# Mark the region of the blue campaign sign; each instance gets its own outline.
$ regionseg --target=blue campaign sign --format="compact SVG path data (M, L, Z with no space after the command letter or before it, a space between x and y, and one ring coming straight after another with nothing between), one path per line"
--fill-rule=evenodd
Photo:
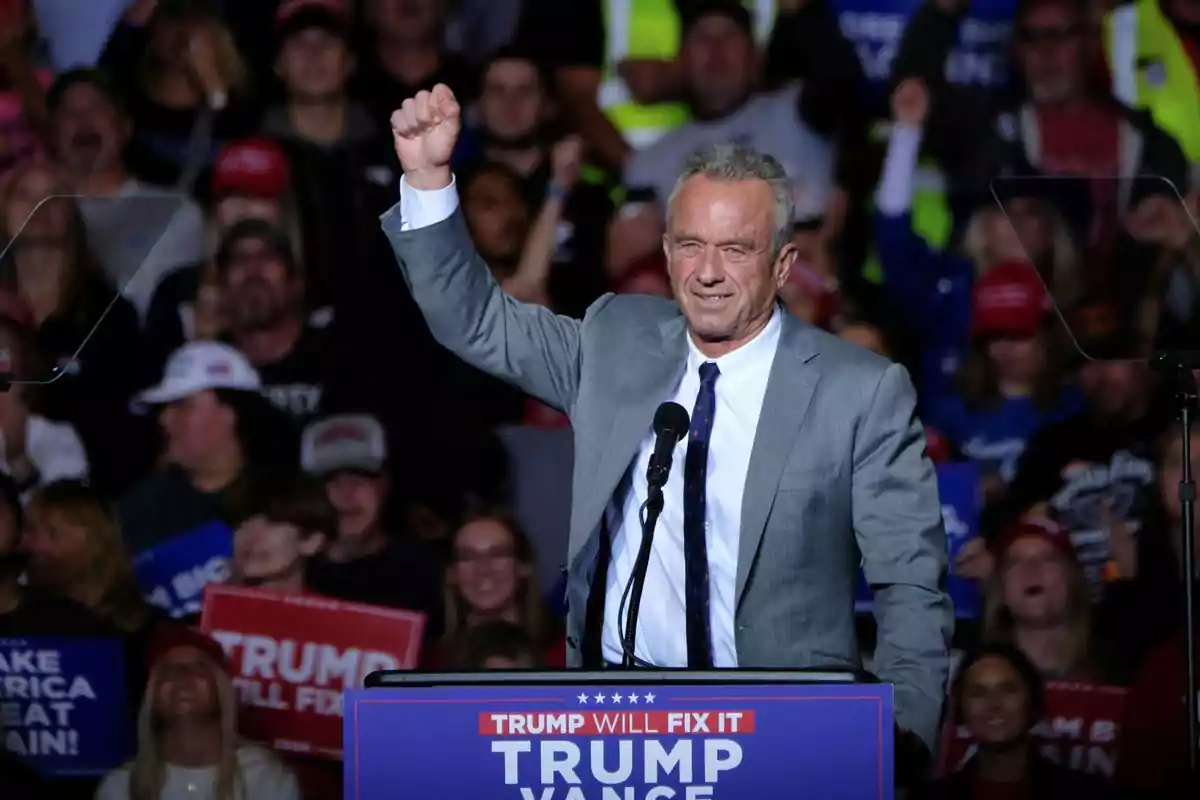
M232 555L232 532L228 525L219 521L212 521L175 536L154 548L138 555L133 562L137 579L147 600L176 618L200 613L203 600L203 590L209 583L224 583L229 577L229 561Z
M0 730L5 748L47 776L97 776L107 773L131 756L130 717L126 694L127 683L122 644L118 639L26 637L0 640Z
M893 693L890 684L579 684L524 686L506 683L487 686L449 686L351 690L345 695L345 797L361 800L392 800L401 785L406 796L532 800L793 800L801 794L808 800L890 800L893 795Z
M972 462L939 464L936 469L943 520L946 532L950 565L947 587L955 606L956 618L973 620L979 616L981 603L980 592L977 582L960 578L954 574L953 565L958 553L966 542L978 535L980 505L979 466ZM872 609L872 594L860 569L856 594L856 611L869 614Z
M1016 0L974 0L967 11L946 66L947 79L956 84L974 84L992 87L1004 85L1008 79L1010 43ZM901 37L908 22L925 0L835 0L833 8L842 32L855 48L869 84L875 93L883 92L892 73L893 63Z

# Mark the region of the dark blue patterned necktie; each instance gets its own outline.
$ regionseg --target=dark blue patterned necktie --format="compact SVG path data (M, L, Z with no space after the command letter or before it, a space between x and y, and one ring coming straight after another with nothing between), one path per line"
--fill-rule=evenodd
M700 388L692 414L684 470L684 540L686 623L689 667L695 669L712 668L709 606L709 574L706 543L706 482L709 445L716 405L715 382L720 373L716 363L706 362L699 367Z

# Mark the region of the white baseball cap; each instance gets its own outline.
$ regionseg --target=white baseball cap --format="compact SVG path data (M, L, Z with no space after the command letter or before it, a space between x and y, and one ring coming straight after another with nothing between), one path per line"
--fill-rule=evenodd
M341 471L351 471L375 474L383 471L387 458L387 443L384 428L377 418L363 414L346 414L327 417L309 424L303 432L301 443L301 466L306 473L319 476Z
M160 405L174 402L205 390L216 389L227 389L255 392L262 391L261 377L240 351L226 344L210 341L196 341L184 345L172 353L165 366L163 379L158 385L144 391L137 396L136 403L140 405Z

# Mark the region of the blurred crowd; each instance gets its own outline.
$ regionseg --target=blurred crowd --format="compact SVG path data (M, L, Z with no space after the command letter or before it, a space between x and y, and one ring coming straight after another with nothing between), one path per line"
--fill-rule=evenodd
M976 465L978 529L952 539L952 572L983 598L979 619L960 619L955 642L963 657L947 707L947 727L964 726L979 747L923 790L934 797L1015 798L1078 790L1081 796L1186 796L1183 598L1180 475L1179 376L1150 369L1155 352L1200 349L1200 0L645 0L5 0L0 3L0 228L0 637L115 636L123 642L130 693L131 761L103 780L27 775L16 756L0 764L3 797L222 798L341 797L340 764L277 753L239 736L227 654L139 586L134 560L214 521L232 531L227 581L272 592L308 593L427 615L422 663L432 668L562 667L561 586L570 500L571 436L566 417L450 356L434 342L409 296L377 218L396 202L399 177L388 118L405 98L443 82L464 102L466 129L454 161L458 192L475 245L509 295L578 317L605 291L671 295L662 253L667 197L684 159L702 146L730 139L774 155L794 181L798 260L783 293L791 313L907 365L917 386L932 459ZM1048 680L1128 687L1115 770L1047 758L1034 742ZM861 636L868 666L874 625L864 615Z

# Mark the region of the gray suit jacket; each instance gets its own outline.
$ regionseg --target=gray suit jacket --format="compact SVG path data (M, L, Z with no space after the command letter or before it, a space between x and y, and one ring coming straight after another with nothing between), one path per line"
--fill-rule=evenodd
M853 604L860 551L868 581L874 589L878 636L875 663L880 678L895 684L897 722L934 747L947 676L953 611L944 587L947 555L934 470L924 451L923 428L914 414L915 393L903 367L787 316L769 379L744 489L736 583L736 640L739 665L762 667L859 666ZM544 307L521 304L503 293L474 249L460 210L442 224L402 232L398 204L381 219L412 293L437 341L467 362L514 385L571 417L575 439L574 484L568 555L569 660L577 666L589 584L596 566L601 515L649 429L656 407L672 393L686 366L686 323L674 302L650 296L608 295L595 302L581 321L556 315Z

